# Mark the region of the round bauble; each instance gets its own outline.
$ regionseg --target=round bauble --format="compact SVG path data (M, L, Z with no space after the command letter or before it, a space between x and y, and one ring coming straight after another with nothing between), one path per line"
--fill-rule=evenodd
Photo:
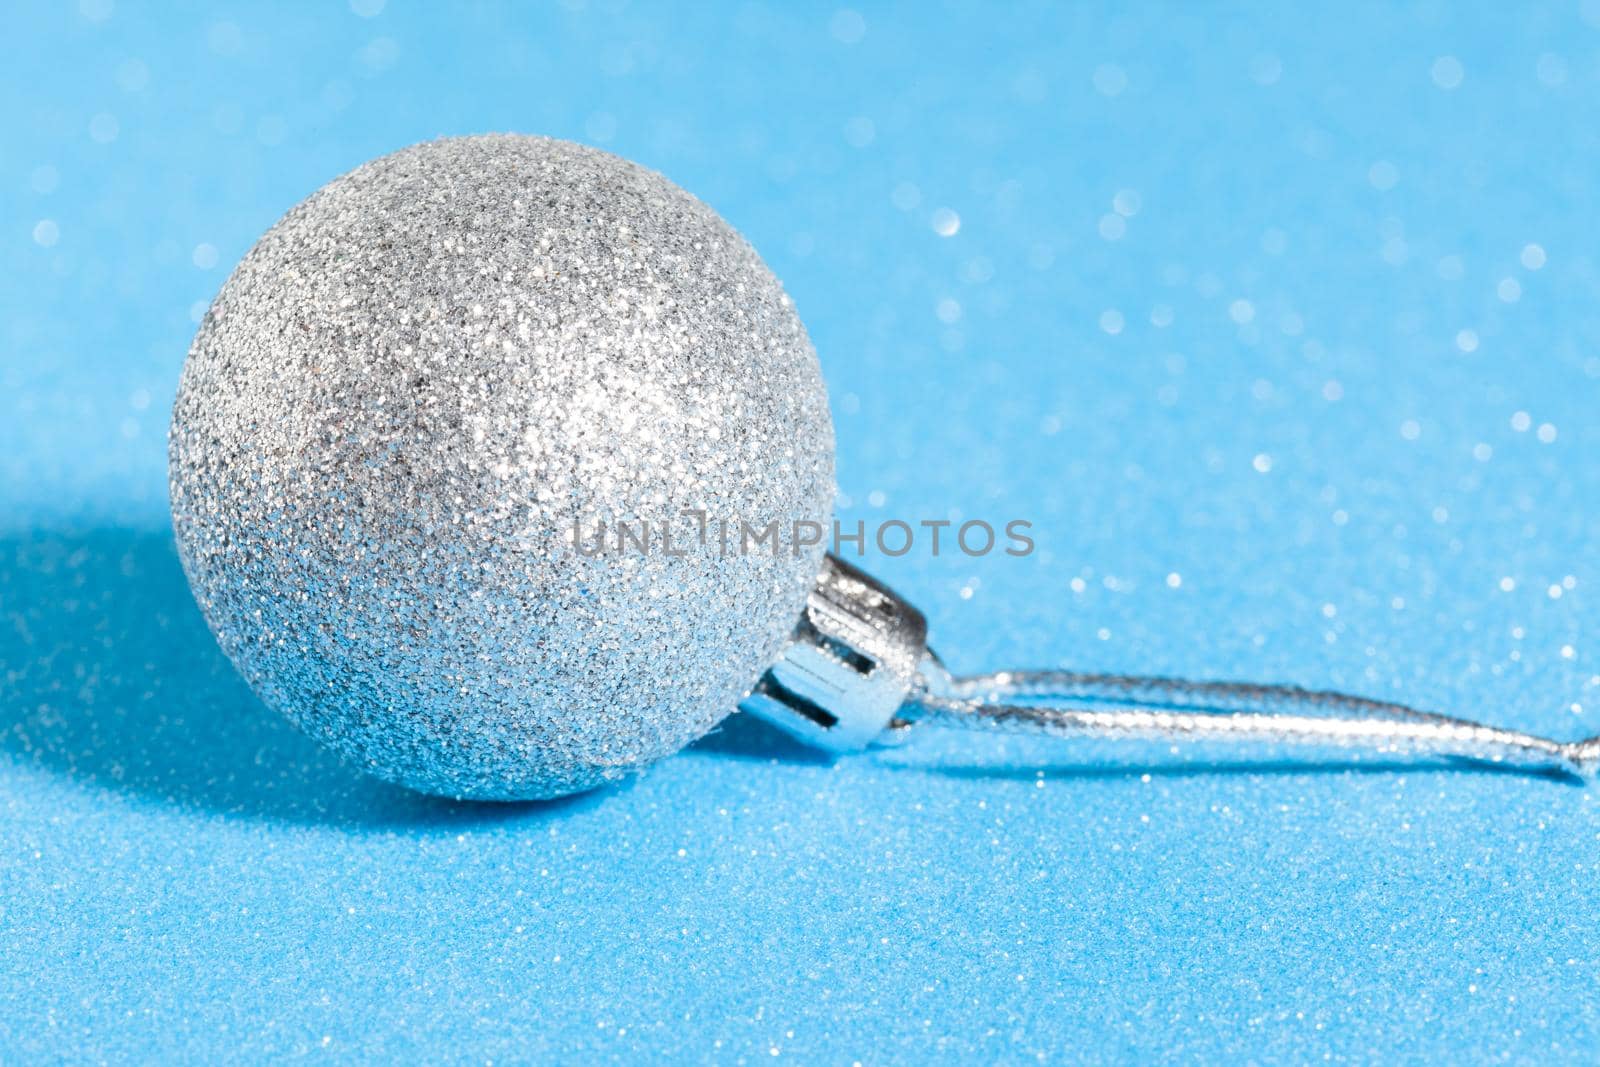
M263 700L362 769L429 794L499 799L548 797L584 789L676 751L713 728L752 686L792 632L821 559L822 545L728 546L693 534L717 524L828 523L833 495L833 436L818 362L789 298L749 245L709 208L661 176L606 152L534 136L480 136L428 142L367 163L314 193L266 233L227 280L196 336L181 379L170 434L170 491L179 552L197 600L222 647ZM619 523L632 534L617 551Z

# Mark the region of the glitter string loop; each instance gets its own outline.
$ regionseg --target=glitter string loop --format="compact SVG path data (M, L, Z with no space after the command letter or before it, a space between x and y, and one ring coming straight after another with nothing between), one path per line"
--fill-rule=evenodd
M1084 738L1236 743L1291 748L1363 750L1392 756L1464 758L1522 770L1591 776L1600 771L1600 737L1567 743L1338 692L1313 690L1292 686L1060 671L1009 671L953 678L932 659L923 666L923 685L901 716L908 721L971 728L1008 730L1069 738ZM1061 702L1059 707L1030 701Z

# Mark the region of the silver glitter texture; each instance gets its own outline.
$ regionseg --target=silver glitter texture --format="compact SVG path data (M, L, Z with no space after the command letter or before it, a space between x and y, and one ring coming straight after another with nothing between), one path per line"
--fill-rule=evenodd
M828 523L833 493L833 435L817 359L787 295L747 243L710 209L659 175L599 150L537 137L500 135L436 140L370 162L321 189L269 230L228 279L194 339L174 406L169 463L174 528L190 584L219 643L265 701L363 769L421 791L478 799L543 798L584 789L676 751L716 726L770 663L800 617L822 550L605 554L588 559L573 550L573 520L672 520L685 508L730 520Z

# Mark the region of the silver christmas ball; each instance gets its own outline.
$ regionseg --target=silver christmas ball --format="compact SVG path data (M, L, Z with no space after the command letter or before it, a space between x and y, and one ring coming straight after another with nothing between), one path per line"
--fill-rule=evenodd
M582 790L675 751L714 728L754 683L795 626L821 559L822 546L719 544L717 530L830 520L834 441L817 360L788 296L748 244L713 211L658 174L599 150L532 136L481 136L424 143L368 163L315 192L264 235L226 282L193 342L178 391L170 437L170 487L176 537L192 589L220 645L267 703L363 769L421 791L468 798L540 798ZM635 535L620 552L610 532L620 520Z

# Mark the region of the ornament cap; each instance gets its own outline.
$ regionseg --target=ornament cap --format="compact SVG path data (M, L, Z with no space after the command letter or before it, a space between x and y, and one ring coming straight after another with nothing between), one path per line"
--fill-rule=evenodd
M923 663L932 657L926 646L927 623L921 612L882 583L836 556L828 554L809 595L803 615L787 645L739 706L807 744L839 753L854 752L894 738L909 725L895 718L920 680Z

